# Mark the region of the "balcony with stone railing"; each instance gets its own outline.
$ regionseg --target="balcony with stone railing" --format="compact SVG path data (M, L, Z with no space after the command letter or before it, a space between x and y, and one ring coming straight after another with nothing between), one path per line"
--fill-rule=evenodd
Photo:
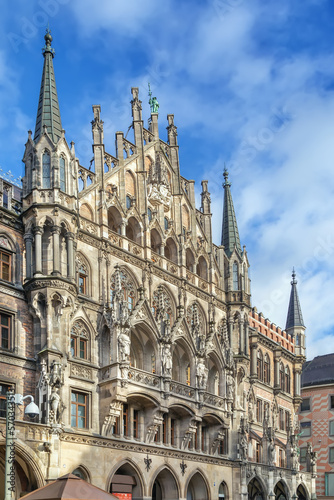
M140 389L146 392L151 391L158 393L168 393L171 398L175 397L189 403L201 403L201 405L213 408L222 411L227 411L227 404L226 397L213 394L209 392L172 379L167 379L160 375L133 367L129 367L126 381L121 377L117 362L112 365L101 368L99 377L102 384L111 383L117 385L117 381L125 382L127 386L131 388L131 392L136 386L136 392L140 393Z

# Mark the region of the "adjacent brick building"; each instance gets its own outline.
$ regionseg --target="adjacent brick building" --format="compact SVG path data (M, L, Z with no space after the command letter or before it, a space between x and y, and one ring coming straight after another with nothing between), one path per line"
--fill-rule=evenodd
M309 469L308 444L312 444L313 451L317 453L317 471L316 490L318 499L325 498L334 498L334 353L329 355L318 356L304 364L302 374L302 402L299 413L300 424L302 433L300 437L300 454L301 470L305 470Z

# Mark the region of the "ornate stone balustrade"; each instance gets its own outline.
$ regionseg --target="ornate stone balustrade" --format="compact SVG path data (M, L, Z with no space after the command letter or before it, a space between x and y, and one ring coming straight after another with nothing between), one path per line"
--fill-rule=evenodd
M130 240L128 240L128 251L134 254L134 255L142 257L143 255L143 248L138 245L134 243Z
M185 397L191 399L195 399L196 394L196 390L193 388L185 384L183 384L179 382L171 381L170 386L170 392L177 395L181 397Z
M146 386L160 390L161 378L160 376L135 368L131 367L129 370L128 374L128 378L129 382Z
M223 410L226 410L226 401L224 397L219 396L211 394L212 393L205 392L203 396L203 403L207 405L214 406L215 408L219 408Z
M108 230L108 234L110 242L114 245L118 246L121 248L123 248L122 236L121 236L117 233L111 230Z

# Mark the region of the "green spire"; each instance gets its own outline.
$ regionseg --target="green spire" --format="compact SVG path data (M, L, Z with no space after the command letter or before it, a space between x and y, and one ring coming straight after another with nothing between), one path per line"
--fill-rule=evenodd
M237 224L233 203L230 188L231 184L228 180L228 172L226 168L224 168L224 177L225 181L223 185L224 189L224 207L223 212L222 235L221 244L224 245L226 254L230 257L235 247L241 255L241 247Z
M43 132L43 127L45 124L48 133L54 142L56 142L61 138L62 128L59 107L56 86L52 59L54 56L54 50L51 46L52 38L49 28L47 27L45 37L45 45L43 49L44 62L41 85L35 129L34 142L38 141Z
M293 267L291 286L292 286L291 290L290 299L287 318L286 325L286 330L298 326L305 326L303 320L301 308L298 295L297 289L297 285L296 274Z

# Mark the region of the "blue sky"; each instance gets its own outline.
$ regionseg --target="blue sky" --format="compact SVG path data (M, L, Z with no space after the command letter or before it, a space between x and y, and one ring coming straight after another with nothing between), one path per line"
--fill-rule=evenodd
M150 0L101 0L95 3L87 0L17 0L11 3L2 2L0 24L0 168L17 176L22 174L22 158L28 129L34 130L43 60L41 53L45 26L49 20L56 52L54 64L63 125L68 142L74 141L80 162L87 166L91 157L91 104L101 104L105 130L106 151L114 154L114 133L118 130L126 131L131 123L130 86L139 86L145 121L149 114L147 86L149 80L160 105L159 115L160 135L166 140L166 113L174 113L179 134L181 174L196 181L198 195L201 179L208 178L212 201L214 239L219 245L222 209L222 174L224 161L228 166L241 240L246 246L251 267L253 304L276 324L285 327L292 267L296 267L299 294L307 331L308 358L334 351L333 277L334 273L334 28L334 6L331 0L307 0L303 2L246 0L168 0L161 2Z

